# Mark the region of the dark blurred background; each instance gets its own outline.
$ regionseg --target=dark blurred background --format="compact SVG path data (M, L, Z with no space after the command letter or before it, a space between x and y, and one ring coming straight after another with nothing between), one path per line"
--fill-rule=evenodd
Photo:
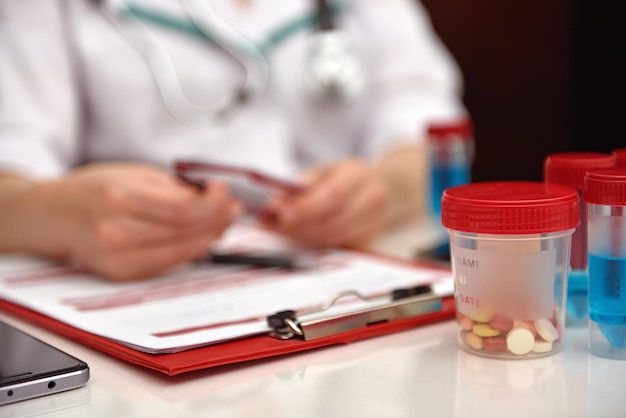
M463 71L465 82L464 101L474 121L477 153L473 168L473 180L541 180L543 159L550 153L565 151L607 151L626 146L626 15L621 0L421 0L429 11L436 30L456 59Z

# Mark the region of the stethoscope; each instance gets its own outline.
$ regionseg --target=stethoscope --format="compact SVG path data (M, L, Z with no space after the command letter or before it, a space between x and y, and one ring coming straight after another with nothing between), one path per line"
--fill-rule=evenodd
M267 56L271 49L297 31L307 27L317 27L312 40L302 80L302 87L306 95L315 101L354 101L363 97L367 89L367 77L362 63L346 33L338 28L335 22L335 14L342 12L342 7L330 4L325 0L315 0L315 11L294 21L289 22L268 34L263 42L253 42L217 16L206 0L179 0L188 18L180 18L126 1L109 2L96 0L106 16L147 61L165 106L176 119L187 124L209 123L227 119L245 104L256 98L264 96L269 86L270 74ZM150 27L155 25L166 27L211 41L242 65L245 75L244 81L235 89L225 94L213 104L198 104L191 101L185 96L171 58L166 48L155 36Z

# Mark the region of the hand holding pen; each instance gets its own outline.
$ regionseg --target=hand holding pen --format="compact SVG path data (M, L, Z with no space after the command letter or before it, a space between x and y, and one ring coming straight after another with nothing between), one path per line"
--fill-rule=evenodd
M244 212L268 224L275 222L277 214L271 204L273 199L291 197L305 192L305 188L299 184L265 174L254 170L216 162L186 160L174 162L174 169L177 177L200 190L207 190L214 181L222 181L228 184L230 193L242 203Z
M268 227L275 229L293 238L303 245L311 247L328 247L343 246L361 248L366 246L385 224L387 205L387 186L371 166L364 162L352 159L344 159L327 166L313 169L305 173L300 184L290 182L247 169L209 162L178 161L174 166L178 176L198 188L209 187L213 179L226 179L234 196L241 200L247 213L255 216Z
M307 190L304 186L264 174L254 170L214 162L184 161L177 161L174 166L177 177L200 191L210 190L217 178L229 183L229 192L242 203L243 209L246 214L252 216L265 225L271 228L275 228L279 219L278 206L272 205L276 200L291 199L299 195L305 194ZM290 253L262 252L212 251L197 260L199 262L208 262L216 264L222 264L245 265L262 268L275 268L292 270L313 267L314 263L305 257Z

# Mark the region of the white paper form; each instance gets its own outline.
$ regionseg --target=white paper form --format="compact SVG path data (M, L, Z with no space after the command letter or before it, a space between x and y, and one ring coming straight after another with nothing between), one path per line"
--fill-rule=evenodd
M0 257L0 297L41 313L88 332L108 338L138 350L151 353L173 352L270 331L266 321L267 316L283 310L313 309L320 306L336 293L352 289L366 296L387 295L393 289L432 284L436 294L449 295L453 293L452 273L445 270L409 267L400 263L361 253L342 250L306 253L316 259L318 267L308 270L261 269L244 266L221 266L206 264L189 264L165 276L132 283L112 283L86 273L79 268L56 264L29 257L7 255ZM219 244L221 248L254 249L275 249L287 245L271 233L241 225L233 229ZM336 313L361 307L364 303L354 298L344 300L329 313Z

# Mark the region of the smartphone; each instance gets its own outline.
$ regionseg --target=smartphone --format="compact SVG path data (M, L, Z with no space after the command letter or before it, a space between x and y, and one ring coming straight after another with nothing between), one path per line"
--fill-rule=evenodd
M208 161L174 161L174 170L178 178L201 189L207 188L211 181L218 180L228 184L230 193L244 203L244 209L249 214L268 221L275 219L276 214L271 212L266 206L271 199L276 196L291 196L299 194L306 190L303 186L288 180L268 175L252 169Z
M23 332L5 323L0 320L0 405L12 403L77 388L86 384L89 379L89 368L86 363Z

